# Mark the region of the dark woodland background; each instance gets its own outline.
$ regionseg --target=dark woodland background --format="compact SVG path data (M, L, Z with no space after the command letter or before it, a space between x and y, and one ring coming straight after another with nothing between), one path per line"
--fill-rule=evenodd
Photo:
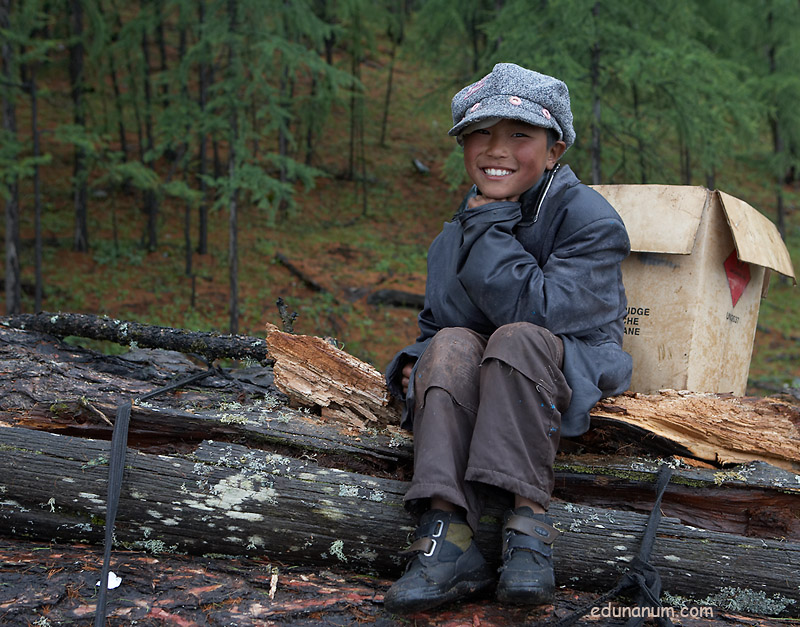
M384 288L422 294L427 246L456 207L465 188L459 149L447 134L451 94L501 61L510 61L560 77L570 85L578 140L564 158L586 183L652 183L706 185L745 199L777 224L796 261L800 250L797 204L800 151L800 3L796 0L141 0L0 0L2 128L0 139L0 195L5 208L5 313L63 311L102 314L151 324L263 336L265 322L278 322L277 298L297 313L296 332L336 336L348 351L382 368L394 351L415 337L415 308L378 305L369 296ZM761 313L751 374L751 391L762 394L800 385L800 322L795 289L775 279Z

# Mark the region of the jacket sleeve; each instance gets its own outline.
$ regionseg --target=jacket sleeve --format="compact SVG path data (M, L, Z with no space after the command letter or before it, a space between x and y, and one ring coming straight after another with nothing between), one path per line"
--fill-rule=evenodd
M504 201L485 205L462 213L460 219L464 233L458 260L458 279L475 305L498 327L511 322L526 321L545 327L555 334L582 335L620 316L619 263L628 255L629 241L622 222L612 217L605 217L576 224L568 218L559 228L553 249L543 265L515 238L513 230L522 217L519 203Z

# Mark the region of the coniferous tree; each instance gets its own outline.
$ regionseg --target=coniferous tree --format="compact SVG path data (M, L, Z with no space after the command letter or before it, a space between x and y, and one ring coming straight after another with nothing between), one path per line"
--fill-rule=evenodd
M84 13L83 0L69 0L70 43L69 48L69 65L70 89L73 108L73 121L75 126L82 131L86 131L86 111L84 95L85 90L84 57ZM82 143L76 143L74 150L73 185L75 219L73 247L76 251L85 252L89 250L88 217L88 172L86 148Z
M405 38L406 6L405 0L391 0L388 9L388 17L386 34L390 42L390 53L389 68L384 103L384 107L381 125L381 133L379 142L381 146L386 146L386 134L388 123L390 102L391 98L396 56L399 48Z
M15 55L14 46L8 35L11 31L11 0L0 0L0 53L2 69L0 90L3 94L0 103L2 107L2 142L0 142L0 163L4 166L11 165L17 160L19 153L19 144L17 134L16 107L16 97L19 86L15 63ZM16 169L12 167L3 167L2 192L5 202L5 292L6 314L11 315L21 313L21 283L19 253L20 245L19 216L19 177Z

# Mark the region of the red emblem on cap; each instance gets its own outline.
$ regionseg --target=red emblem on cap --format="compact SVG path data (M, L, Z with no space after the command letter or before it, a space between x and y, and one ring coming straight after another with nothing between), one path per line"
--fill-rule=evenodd
M548 109L544 108L542 108L542 113L544 117L548 120L552 119L551 118L551 114Z
M468 88L463 97L463 99L466 99L473 94L479 90L485 83L486 77L473 84Z

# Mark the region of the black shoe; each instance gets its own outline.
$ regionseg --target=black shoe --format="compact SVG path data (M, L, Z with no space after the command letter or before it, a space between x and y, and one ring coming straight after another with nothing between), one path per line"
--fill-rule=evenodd
M521 507L506 513L504 518L501 573L496 593L499 602L521 605L540 605L554 602L555 585L552 555L552 543L560 533L552 526L552 521L544 514L535 514L529 507Z
M407 565L405 574L391 586L384 599L384 604L387 611L398 614L408 614L425 611L472 594L491 586L495 577L473 540L465 551L445 538L451 523L467 524L462 513L431 510L423 515L415 534L415 542L403 553L415 553Z

